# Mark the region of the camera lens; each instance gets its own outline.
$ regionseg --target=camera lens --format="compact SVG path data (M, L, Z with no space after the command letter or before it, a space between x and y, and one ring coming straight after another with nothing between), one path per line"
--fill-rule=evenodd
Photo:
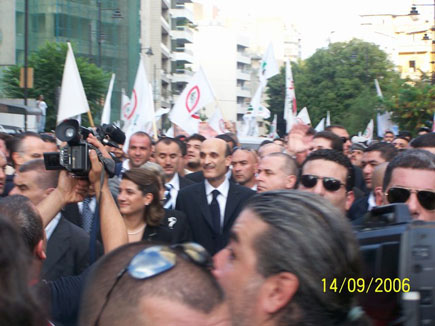
M72 138L75 134L75 129L73 128L67 128L65 131L65 136L69 138Z

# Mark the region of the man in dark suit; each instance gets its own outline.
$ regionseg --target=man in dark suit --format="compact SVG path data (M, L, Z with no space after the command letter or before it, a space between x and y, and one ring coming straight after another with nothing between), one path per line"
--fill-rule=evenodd
M245 187L237 185L229 181L226 175L228 169L231 163L231 154L230 149L226 142L220 139L212 138L203 142L201 146L200 159L205 181L186 187L180 191L178 195L176 208L184 212L188 219L192 232L193 240L201 244L213 255L227 244L231 227L239 214L245 201L255 193L255 192Z
M166 189L164 207L168 209L174 209L179 190L194 183L194 182L183 177L178 174L178 169L183 162L182 152L181 147L177 140L167 137L159 140L155 146L155 160L164 170L166 182L165 187Z
M53 280L63 276L76 275L81 273L89 264L89 235L81 228L68 221L59 213L45 228L47 240L47 258L43 264L41 278L48 280ZM15 178L15 186L10 193L11 195L18 194L28 197L33 204L37 205L55 189L58 181L58 171L51 171L45 170L44 160L40 159L29 161L21 165L18 173Z

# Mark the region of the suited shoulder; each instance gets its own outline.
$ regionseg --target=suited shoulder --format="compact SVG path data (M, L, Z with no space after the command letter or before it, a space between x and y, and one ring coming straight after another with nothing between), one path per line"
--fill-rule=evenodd
M180 189L181 188L183 188L193 184L195 184L195 182L185 177L179 176Z
M182 196L187 193L187 194L192 192L193 191L199 191L204 187L203 183L192 183L179 190L178 195L179 197L180 195Z
M234 183L230 183L230 191L236 192L241 194L244 196L250 197L256 194L256 192L251 189L244 186L239 185Z
M85 241L86 241L85 245L87 246L90 238L89 234L83 229L80 227L71 222L65 218L61 218L59 222L60 225L62 223L64 227L68 229L73 236L74 241L79 243Z

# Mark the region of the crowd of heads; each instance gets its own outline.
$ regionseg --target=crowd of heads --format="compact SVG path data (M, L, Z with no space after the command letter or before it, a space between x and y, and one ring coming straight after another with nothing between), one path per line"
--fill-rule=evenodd
M166 213L164 206L173 180L178 187L182 177L194 175L207 185L217 189L226 181L251 189L257 193L245 202L239 216L230 229L228 244L214 256L214 268L211 258L195 259L183 248L160 243L132 242L105 255L94 267L90 275L81 306L80 324L120 325L130 323L136 325L193 325L251 325L271 321L271 325L369 325L366 317L357 305L356 293L323 291L319 279L340 280L360 277L362 271L359 248L351 227L350 212L357 199L373 196L376 206L394 203L406 203L412 219L435 221L435 134L422 129L414 139L410 133L385 132L383 139L370 144L353 142L345 127L333 124L324 131L316 133L310 127L297 127L287 138L264 142L258 148L244 147L234 134L230 133L207 139L198 133L187 137L164 137L154 139L144 132L136 132L130 138L123 153L122 147L107 147L112 156L123 168L117 188L118 194L116 198L120 214L125 218L140 215L146 226L155 227L162 225ZM24 253L16 259L33 272L27 274L2 250L0 260L3 288L20 298L16 312L31 310L29 325L37 325L42 318L35 308L36 302L25 284L38 273L45 258L46 239L41 218L36 207L58 187L59 171L46 171L42 153L58 151L53 136L27 132L14 136L0 134L0 190L5 195L0 201L1 239ZM171 266L160 271L160 261L148 268L148 255L154 259L169 260ZM7 312L0 303L0 318L14 318L15 312ZM8 188L8 168L12 168L13 188ZM17 271L17 280L12 280L11 271ZM142 277L140 273L152 273ZM196 251L194 257L202 256Z

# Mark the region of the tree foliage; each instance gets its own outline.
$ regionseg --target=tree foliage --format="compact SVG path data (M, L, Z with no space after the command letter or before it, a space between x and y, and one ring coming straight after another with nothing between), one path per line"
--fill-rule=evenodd
M370 119L374 118L380 104L374 84L374 79L378 79L385 96L395 91L399 75L393 69L393 64L387 59L387 55L377 45L354 39L348 42L331 43L327 48L318 49L309 59L292 64L292 69L294 80L298 110L307 107L314 127L330 110L332 124L343 124L351 134L364 130ZM282 113L284 105L285 79L285 71L283 67L280 74L272 78L268 83L267 93L269 97L268 105L273 113L278 113L281 119L281 130L282 135Z
M435 110L435 85L431 85L429 79L424 74L422 80L416 81L403 81L400 88L396 94L390 97L385 100L385 106L392 114L393 120L398 123L401 129L407 130L413 132L422 126L431 127L433 117Z
M36 52L31 54L29 58L29 67L34 67L34 88L29 90L28 98L36 98L42 93L48 106L47 113L46 130L54 129L56 124L58 97L62 81L63 72L67 50L67 44L48 42ZM94 119L100 116L101 108L101 100L104 96L106 91L109 78L108 74L94 64L88 62L86 58L80 57L76 57L76 61L85 91L91 110L92 115ZM5 72L2 79L3 89L6 96L16 98L24 98L23 89L19 87L20 66L10 66ZM83 115L83 122L84 126L88 124L87 116Z

